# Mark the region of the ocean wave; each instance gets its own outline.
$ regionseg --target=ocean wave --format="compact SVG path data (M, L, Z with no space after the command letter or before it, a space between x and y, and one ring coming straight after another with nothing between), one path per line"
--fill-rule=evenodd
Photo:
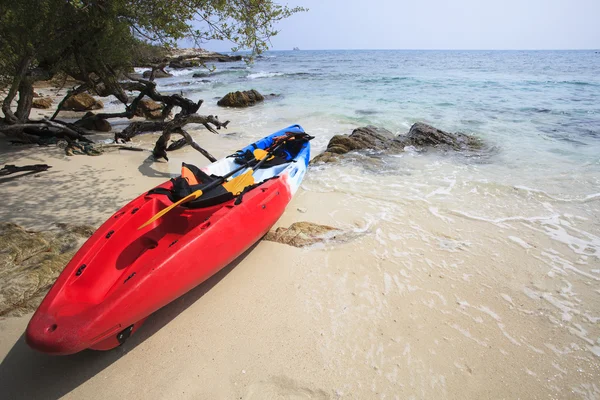
M550 84L555 85L563 85L586 86L594 86L592 87L600 86L600 83L583 81L575 80L564 80L560 81L554 80L539 81L535 80L529 80L524 82L525 84L530 85L546 85Z
M368 77L370 78L359 79L359 81L357 82L364 83L386 83L403 81L414 80L414 78L408 77Z
M167 69L167 72L176 77L181 76L193 74L195 70L193 69L183 68L185 69Z
M278 77L287 77L314 76L319 74L308 73L306 72L287 73L279 72L269 72L261 71L256 73L250 74L246 78L251 80L256 79L267 78Z

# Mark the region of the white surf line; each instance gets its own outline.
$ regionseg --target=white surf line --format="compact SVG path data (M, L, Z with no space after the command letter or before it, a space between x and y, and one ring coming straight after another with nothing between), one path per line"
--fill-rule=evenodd
M588 232L576 228L567 222L558 218L553 222L542 222L542 229L529 225L525 225L535 231L545 234L552 239L568 246L573 252L582 256L593 256L598 255L600 247L600 237L594 235ZM587 242L584 238L577 237L570 234L565 227L589 239ZM593 253L585 252L592 249Z
M439 213L439 209L436 207L429 207L428 209L432 215L436 216L444 222L449 223L454 223L454 219L447 217L444 216Z
M530 245L522 239L518 237L514 236L508 236L508 240L509 239L519 245L525 249L530 249L534 247Z
M527 192L539 194L551 199L559 202L574 203L584 203L600 199L600 193L596 193L588 195L583 198L577 198L569 199L561 198L553 196L546 192L542 190L537 189L529 188L525 186L517 185L518 186L513 186L515 189L527 191Z
M470 214L469 213L457 210L449 210L452 214L473 220L491 223L500 227L504 227L505 228L510 227L504 222L519 222L517 221L526 222L543 221L552 220L560 216L559 214L549 216L527 217L520 216L492 219L478 216Z
M449 183L449 186L445 187L439 187L426 195L427 196L424 197L429 198L438 194L443 195L450 195L453 188L455 187L456 183L456 179L455 175L452 179L444 178L444 181Z
M591 274L581 270L573 266L572 264L558 256L549 253L544 251L539 254L550 259L549 260L559 265L552 265L548 263L544 260L536 256L535 258L539 259L545 263L549 266L561 270L569 270L574 272L580 275L593 280L600 281L600 277Z

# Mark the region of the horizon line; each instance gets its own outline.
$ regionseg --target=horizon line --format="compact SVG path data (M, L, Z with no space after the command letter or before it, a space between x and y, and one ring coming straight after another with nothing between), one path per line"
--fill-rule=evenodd
M270 49L266 51L600 51L600 48L545 48L535 49L531 48L517 49L510 48L502 49L488 49L484 48L476 49L464 49L456 48L458 49L430 48L342 48L320 49L299 49L297 50L285 48L286 49Z

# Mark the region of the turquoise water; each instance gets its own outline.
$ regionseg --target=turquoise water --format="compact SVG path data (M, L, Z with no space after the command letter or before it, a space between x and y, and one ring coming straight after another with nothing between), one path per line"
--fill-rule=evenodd
M564 157L580 160L594 161L600 145L600 67L600 55L592 51L288 51L268 53L248 68L243 63L218 64L216 73L204 78L191 78L192 70L177 71L178 76L163 89L183 90L186 94L209 102L231 90L255 88L262 93L282 94L283 98L264 104L263 109L283 110L295 122L303 123L312 119L321 120L321 126L335 129L335 123L345 126L371 124L379 125L403 134L414 121L425 121L442 129L475 134L502 149L503 161L535 155L536 161L546 165L554 165Z
M218 63L216 72L209 74L200 69L175 71L176 77L159 81L161 90L168 92L181 92L194 99L204 99L203 112L220 115L222 119L232 119L231 130L242 131L242 137L257 138L291 124L299 123L318 137L312 147L322 151L333 134L350 133L353 128L369 124L382 126L396 133L405 133L414 122L423 121L450 132L460 131L481 137L493 150L483 161L493 164L494 178L508 184L530 186L551 174L556 176L600 173L600 57L595 51L286 51L268 53L249 66L244 63ZM255 88L263 94L274 93L282 96L246 110L227 110L216 107L216 99L233 90L245 90ZM573 189L560 182L549 182L543 189L560 188L561 192L573 193ZM194 72L206 73L204 77L192 78ZM589 193L577 184L575 192ZM584 178L583 186L594 183Z

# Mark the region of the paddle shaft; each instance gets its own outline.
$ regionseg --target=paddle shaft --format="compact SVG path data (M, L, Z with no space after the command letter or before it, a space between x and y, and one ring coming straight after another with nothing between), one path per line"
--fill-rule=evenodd
M241 166L230 172L222 176L218 179L214 181L199 189L205 192L214 188L222 184L230 177L234 175L238 172L248 167L252 160L245 163ZM254 166L252 167L252 171L256 170L261 167L266 160L273 155L273 153L285 143L285 140L276 146L263 158Z

